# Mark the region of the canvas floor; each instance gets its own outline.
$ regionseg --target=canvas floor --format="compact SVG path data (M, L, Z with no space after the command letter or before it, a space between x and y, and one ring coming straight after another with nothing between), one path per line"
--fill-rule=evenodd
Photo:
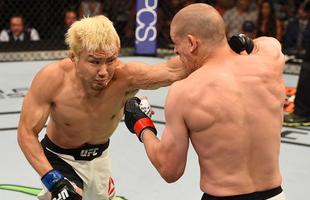
M0 159L0 200L35 200L36 188L41 188L40 178L27 162L20 149L16 141L17 126L23 98L21 94L25 94L35 73L43 66L54 61L35 61L31 62L4 62L0 63ZM112 159L113 173L115 180L117 195L123 196L129 200L166 200L170 199L191 200L197 200L201 198L202 193L199 188L199 170L197 157L191 146L189 152L186 170L183 176L178 182L170 184L163 181L160 176L147 158L143 146L133 135L129 134L125 124L121 122L111 139L109 150ZM302 127L298 128L283 128L280 159L281 168L283 175L283 187L288 200L308 200L310 193L310 128ZM156 125L160 134L163 130L164 114L162 109L167 94L168 88L161 88L161 89L150 91L141 90L137 96L148 96L152 105L155 105L155 113L154 120L159 121ZM125 62L134 60L152 64L162 62L164 59L145 57L120 57ZM298 77L293 75L285 75L285 81L287 86L296 86ZM40 133L40 138L44 135Z

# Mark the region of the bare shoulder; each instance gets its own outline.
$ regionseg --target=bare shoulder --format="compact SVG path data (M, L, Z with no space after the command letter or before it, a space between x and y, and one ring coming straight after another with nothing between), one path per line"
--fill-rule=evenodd
M128 76L129 72L130 74L129 68L126 63L125 63L120 60L117 61L118 63L115 70L114 79L118 81L125 81Z
M120 72L128 72L128 71L130 68L131 67L127 64L129 63L125 63L120 60L118 60L118 64L117 65L116 70Z
M140 77L144 77L142 73L143 73L143 70L138 70L141 69L145 69L143 68L147 65L143 63L135 61L131 61L129 62L120 64L118 70L119 73L117 73L120 78L123 82L127 84L127 89L130 91L140 89L132 86L136 79L137 79Z
M189 99L191 95L189 94L192 94L195 83L198 80L193 73L186 78L179 81L174 82L169 88L169 90L168 97L171 99L175 99L176 103L177 101L180 106L184 101L185 102ZM183 102L181 102L182 100Z
M70 68L70 63L65 59L63 60L52 63L49 64L43 67L37 74L35 78L35 79L39 79L39 80L42 84L47 83L53 83L53 85L57 85L62 82L67 71L68 72L72 66Z
M123 68L125 72L126 71L128 73L133 75L137 73L140 68L143 67L147 66L147 64L141 62L135 61L130 61L130 62L123 64Z
M165 107L165 112L168 113L172 113L181 112L185 106L184 102L186 102L186 98L188 98L188 95L183 95L186 94L187 94L187 88L183 86L187 85L185 80L181 80L181 81L174 82L169 88L168 93L166 100Z
M69 71L73 69L73 63L68 59L63 59L63 60L52 63L49 64L43 67L35 76L32 82L31 86L30 91L34 92L38 91L44 95L50 96L54 94L63 84L65 79L65 77L69 72Z

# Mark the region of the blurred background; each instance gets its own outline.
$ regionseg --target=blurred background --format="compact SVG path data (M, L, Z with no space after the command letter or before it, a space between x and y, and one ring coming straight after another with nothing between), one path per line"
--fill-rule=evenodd
M142 16L136 17L138 0L45 0L0 0L0 61L33 60L48 60L62 58L66 56L66 46L64 42L64 36L68 28L75 21L84 16L90 16L102 14L108 17L113 23L120 36L122 44L122 48L121 55L134 55L138 53L135 51L136 31L137 27L136 22ZM304 53L304 37L308 24L309 14L305 11L304 0L189 0L167 0L163 1L147 1L155 7L155 16L151 16L151 20L144 23L155 24L156 31L155 35L156 39L156 48L152 54L152 56L164 57L172 54L173 46L171 43L169 33L169 26L172 18L176 12L185 6L192 3L207 3L215 7L223 17L227 26L227 36L229 37L233 34L244 33L253 38L264 35L277 38L283 44L283 51L289 56L288 59L299 62L303 59ZM151 37L153 33L148 33L144 32L146 36ZM141 18L150 18L147 14Z
M171 21L176 12L185 6L194 3L207 3L215 7L223 17L226 25L228 38L234 34L244 33L250 37L269 36L277 38L282 44L282 50L286 56L286 62L284 71L286 86L293 86L288 88L284 111L291 114L295 109L294 104L296 89L303 98L304 102L300 108L305 114L303 115L310 126L310 38L310 25L309 21L310 5L309 0L0 0L0 106L1 110L0 121L1 138L0 146L7 151L1 151L0 155L5 161L0 166L0 184L9 183L40 187L39 182L35 173L20 152L16 142L16 129L21 102L36 71L52 60L62 59L67 56L67 47L64 41L66 31L72 23L84 16L105 15L112 21L120 37L122 46L120 54L124 62L135 60L151 64L160 62L173 55L173 46L169 34ZM128 134L115 134L111 150L112 154L121 155L114 158L115 174L124 180L117 181L120 194L132 199L197 199L201 196L201 192L197 186L199 178L196 156L191 148L186 175L177 183L169 185L163 182L151 165L147 165L143 169L136 167L135 163L148 163L147 157L143 154L142 147ZM282 168L285 179L283 185L289 199L300 200L307 200L310 192L307 188L310 184L309 166L310 128L301 126L296 128L283 128L281 135L282 148L281 159ZM0 199L34 199L34 197L2 190L0 194ZM151 98L156 105L163 106L166 94L168 88L161 88L161 94ZM118 129L120 133L128 131L122 122ZM151 96L155 93L141 91L140 96ZM148 180L148 187L138 187L144 180ZM159 125L159 130L163 129L163 125ZM163 112L160 118L164 119ZM146 55L151 58L141 57ZM302 87L296 87L297 83ZM131 148L119 148L126 146ZM129 169L130 173L123 169Z

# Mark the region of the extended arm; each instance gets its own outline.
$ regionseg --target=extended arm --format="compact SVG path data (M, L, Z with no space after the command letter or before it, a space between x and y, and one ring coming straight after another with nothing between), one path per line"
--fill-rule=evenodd
M29 162L42 178L41 179L43 183L51 193L53 199L58 198L60 194L67 193L68 199L77 200L82 200L81 196L76 192L70 182L65 179L62 173L52 167L45 155L42 147L38 139L38 136L45 124L49 115L53 98L61 84L63 79L63 74L57 70L57 65L51 65L46 67L37 74L33 81L29 91L24 99L18 129L18 142L25 156Z
M153 125L149 121L150 119L145 115L140 115L139 119L131 120L137 116L139 116L135 113L141 113L138 108L134 113L134 114L125 112L125 121L127 126L132 132L134 131L143 142L146 150L146 152L153 165L164 179L168 182L174 182L180 178L183 175L186 163L187 157L187 153L189 145L189 138L188 134L187 129L182 116L183 112L182 105L177 101L180 96L174 93L179 93L175 90L171 89L169 93L165 109L166 125L160 141L156 136ZM128 108L128 105L126 103L126 108ZM127 122L132 122L131 125ZM136 127L133 129L129 127Z
M150 65L145 64L138 62L131 62L126 65L126 68L128 72L127 77L128 75L129 81L129 90L144 89L156 89L160 87L168 86L169 85L176 81L187 77L188 73L187 69L177 56L172 58L165 62L160 64Z
M47 119L49 115L51 102L50 101L50 96L51 92L48 86L51 82L43 80L47 78L47 74L49 70L45 68L38 73L34 79L30 88L27 94L24 99L20 118L18 130L18 142L25 156L34 169L38 172L40 176L51 170L52 168L44 154L42 147L38 140L38 135L44 126Z
M278 40L272 37L260 37L253 40L242 34L238 34L240 35L233 36L230 38L228 42L232 50L239 54L244 55L243 51L244 51L248 52L246 53L252 55L260 56L264 59L261 60L267 61L268 65L271 66L275 67L276 70L282 73L284 65L285 59L283 54L281 50L281 45Z

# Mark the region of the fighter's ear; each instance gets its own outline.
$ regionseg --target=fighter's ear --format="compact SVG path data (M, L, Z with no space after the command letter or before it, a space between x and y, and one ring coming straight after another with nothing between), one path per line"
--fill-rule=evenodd
M196 52L196 50L198 46L198 39L194 36L190 34L188 34L187 37L187 39L189 47L189 50L192 54L195 50Z
M76 56L73 51L69 51L69 55L67 56L72 60L70 61L75 62L76 58Z

